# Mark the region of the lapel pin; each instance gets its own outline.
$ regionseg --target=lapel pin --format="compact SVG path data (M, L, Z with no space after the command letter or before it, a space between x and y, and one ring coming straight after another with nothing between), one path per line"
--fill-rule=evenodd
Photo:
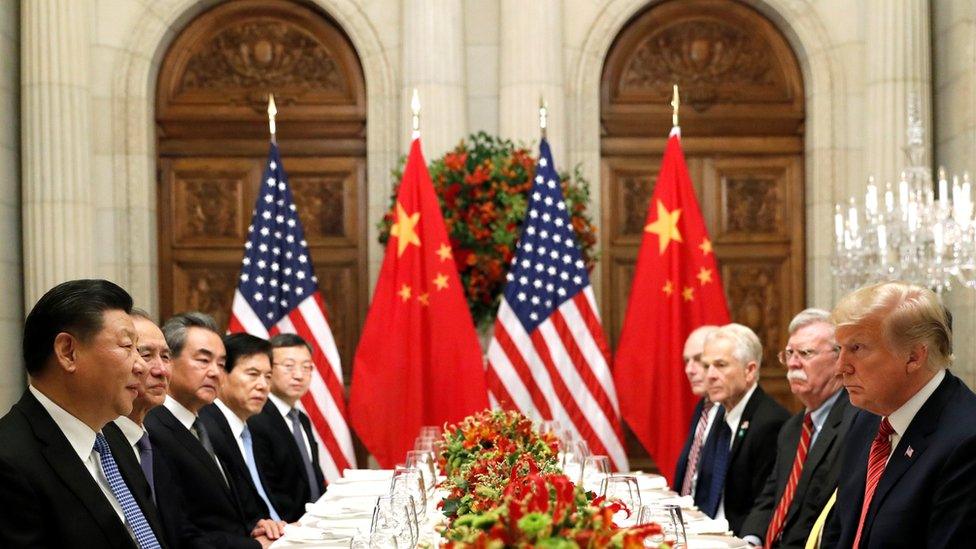
M749 426L749 421L745 421L740 424L740 426L738 432L738 437L742 438L745 434L745 433Z
M912 447L910 446L907 447L905 454L909 459L913 457L914 451Z

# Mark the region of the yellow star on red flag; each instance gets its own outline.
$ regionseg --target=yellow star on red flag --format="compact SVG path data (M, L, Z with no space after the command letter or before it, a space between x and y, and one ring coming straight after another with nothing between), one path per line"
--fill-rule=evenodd
M398 294L405 303L410 298L411 294L411 288L407 284L403 284L403 285L399 291Z
M661 200L657 200L657 219L645 227L646 232L658 235L659 239L659 253L663 255L670 241L683 242L682 237L678 228L677 224L681 214L681 208L670 211L664 206Z
M662 289L662 290L665 294L669 296L672 295L674 290L672 282L668 279Z
M401 203L397 201L396 221L391 228L390 235L398 238L398 257L401 257L408 245L413 244L420 247L421 243L418 235L416 231L416 226L419 221L420 216L420 212L416 212L408 215Z
M702 250L703 255L707 255L712 252L712 244L706 236L698 247Z
M705 285L707 283L712 282L712 270L702 267L699 272L696 276L700 282L701 285Z
M442 273L438 273L436 277L433 280L434 285L436 286L438 290L442 290L448 287L448 276Z
M694 298L694 288L690 287L685 287L682 293L682 296L685 301L692 301Z
M447 244L441 244L436 253L442 261L445 261L452 258L452 251L451 247Z

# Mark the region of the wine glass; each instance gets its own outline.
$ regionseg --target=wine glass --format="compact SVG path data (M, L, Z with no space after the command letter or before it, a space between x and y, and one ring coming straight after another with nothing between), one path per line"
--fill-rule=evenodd
M584 458L582 465L578 484L587 492L591 491L595 493L599 491L603 480L611 474L611 468L608 456L602 455L592 455Z
M419 527L415 504L412 497L395 496L390 495L379 497L374 508L370 531L373 533L382 532L393 534L399 546L408 547L415 546L419 536Z
M561 465L564 473L571 478L579 478L582 471L583 463L586 457L590 455L589 448L585 441L577 440L568 446L562 457L562 461Z
M351 540L349 545L350 549L398 549L399 545L395 536L384 532L376 532L365 534L356 534Z
M653 542L655 547L662 542L668 541L675 549L687 547L687 537L680 505L672 504L654 504L641 506L637 518L637 525L656 523L662 527L661 539L653 537L647 541Z
M422 426L420 432L419 437L424 438L431 438L435 439L440 437L443 432L443 428L436 426L432 426Z
M427 501L427 495L422 471L414 467L409 467L397 466L394 472L391 484L391 490L390 494L394 496L413 497L416 507L416 513L420 521L426 519Z
M408 468L413 467L421 470L426 482L426 490L433 491L436 483L436 474L435 463L433 458L431 452L415 450L407 451L405 466Z
M607 501L614 502L618 502L626 506L628 512L618 511L615 515L615 522L625 521L631 516L633 511L640 508L641 504L641 499L637 479L634 475L612 474L603 479L599 495L604 496Z

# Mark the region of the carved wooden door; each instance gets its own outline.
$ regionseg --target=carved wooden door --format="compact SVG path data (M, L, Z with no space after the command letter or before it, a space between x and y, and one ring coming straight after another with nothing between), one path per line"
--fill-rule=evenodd
M367 303L365 204L365 90L361 66L347 37L324 15L305 6L284 0L256 1L244 0L220 5L196 18L179 35L164 58L157 88L157 118L159 173L158 202L160 305L163 318L182 310L201 310L213 315L221 326L226 327L243 252L243 245L268 151L267 96L273 91L278 107L278 141L347 378Z
M614 346L621 328L648 205L671 123L671 84L681 86L682 147L720 267L733 320L751 327L765 345L761 384L779 401L795 409L796 405L775 354L785 345L788 321L804 307L804 199L803 141L804 99L799 65L785 39L765 17L741 3L725 0L683 0L661 3L636 16L617 37L605 62L601 94L601 137L603 222L601 274L603 315ZM632 454L643 453L633 444Z

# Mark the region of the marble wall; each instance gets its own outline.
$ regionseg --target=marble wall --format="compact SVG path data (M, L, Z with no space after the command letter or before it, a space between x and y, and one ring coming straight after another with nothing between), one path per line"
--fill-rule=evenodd
M23 392L25 378L21 357L21 327L24 316L22 255L21 249L20 126L19 0L0 0L0 301L3 305L0 309L0 414L4 414Z

